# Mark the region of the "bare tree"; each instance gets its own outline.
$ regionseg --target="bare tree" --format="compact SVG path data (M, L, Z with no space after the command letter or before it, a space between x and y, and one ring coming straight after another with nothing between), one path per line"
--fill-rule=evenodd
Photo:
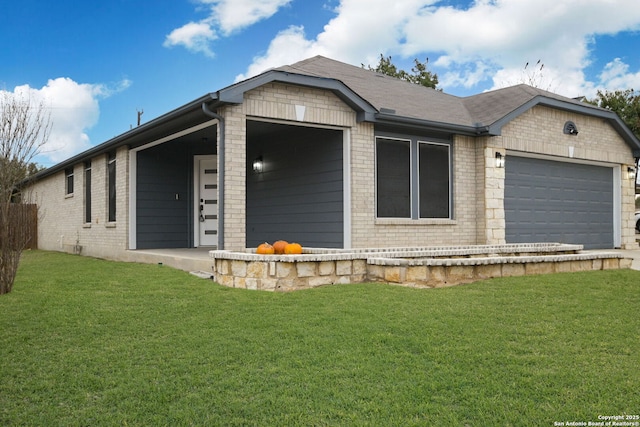
M545 74L545 65L540 58L536 63L526 62L522 70L519 78L514 78L506 80L501 83L501 87L514 86L512 85L525 84L540 89L552 92L556 92L555 86L557 86L554 79L547 74Z
M523 70L523 76L521 80L524 83L534 87L540 88L541 85L544 79L543 71L544 67L544 63L541 63L541 60L539 59L536 64L529 68L529 62L526 63Z
M12 290L22 251L28 243L29 235L24 226L26 219L25 210L15 205L23 200L19 195L19 186L27 178L33 160L47 140L51 128L50 115L47 111L44 101L34 102L29 98L5 91L0 91L0 295L8 293Z

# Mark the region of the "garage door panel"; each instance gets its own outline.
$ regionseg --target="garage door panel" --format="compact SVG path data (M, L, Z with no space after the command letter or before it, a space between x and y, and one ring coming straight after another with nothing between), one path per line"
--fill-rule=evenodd
M510 156L506 164L505 201L506 238L509 243L544 242L557 242L582 244L587 248L613 248L613 168Z

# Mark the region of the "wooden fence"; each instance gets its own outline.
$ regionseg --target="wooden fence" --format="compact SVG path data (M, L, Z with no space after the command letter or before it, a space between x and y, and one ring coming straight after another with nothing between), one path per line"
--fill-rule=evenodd
M33 204L18 204L11 203L8 207L8 221L10 226L5 235L5 231L0 230L2 237L12 241L16 247L22 247L25 249L37 249L38 245L37 234L38 212L37 205ZM0 209L5 208L0 205Z

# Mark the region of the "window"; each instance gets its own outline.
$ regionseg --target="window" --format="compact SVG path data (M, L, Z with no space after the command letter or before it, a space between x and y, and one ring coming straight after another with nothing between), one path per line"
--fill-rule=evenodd
M449 145L432 143L418 142L419 158L419 202L420 218L450 218L450 196Z
M85 185L85 201L84 199L85 207L85 223L92 223L91 202L91 162L87 161L85 164L85 173L84 177Z
M385 138L378 138L376 146L377 163L376 167L377 175L377 216L388 218L411 218L411 192L410 141Z
M68 195L72 195L74 192L74 171L73 166L69 168L65 169L65 194Z
M443 219L451 218L451 175L450 144L420 141L415 138L406 138L376 137L376 174L377 218L407 218L416 219L420 218Z
M116 222L116 155L115 151L109 153L108 156L107 170L108 174L107 178L108 186L108 222Z

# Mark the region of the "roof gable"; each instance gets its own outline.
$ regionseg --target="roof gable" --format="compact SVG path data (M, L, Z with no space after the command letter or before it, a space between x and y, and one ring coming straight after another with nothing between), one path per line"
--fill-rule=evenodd
M613 127L633 149L635 157L640 157L640 142L615 112L570 98L565 97L523 84L509 87L464 98L464 102L471 115L477 120L474 124L479 130L490 135L501 135L502 127L525 112L538 105L590 116L601 118L608 121Z
M212 108L226 104L239 104L243 102L245 92L271 82L278 82L329 90L356 111L358 120L394 125L409 125L451 134L474 135L500 135L503 126L536 105L541 105L601 118L608 121L632 148L635 157L640 157L640 141L616 114L611 111L523 84L462 98L365 69L320 56L316 56L296 63L266 71L256 76L203 96L170 112L60 163L37 174L39 178L123 145L134 145L140 141L165 133L179 123L193 123L211 118L202 113L205 104Z
M269 83L276 82L291 84L329 90L336 94L339 98L354 109L358 114L358 120L372 120L376 110L367 100L347 86L341 80L308 74L293 73L285 70L277 69L267 71L254 77L224 88L212 95L215 100L219 103L228 104L239 104L243 102L245 92L262 86Z
M463 102L475 121L474 125L481 127L491 126L506 120L508 121L518 116L517 112L521 110L525 111L540 103L560 109L578 112L589 115L601 115L609 111L593 105L582 102L523 84L516 85L463 98Z

